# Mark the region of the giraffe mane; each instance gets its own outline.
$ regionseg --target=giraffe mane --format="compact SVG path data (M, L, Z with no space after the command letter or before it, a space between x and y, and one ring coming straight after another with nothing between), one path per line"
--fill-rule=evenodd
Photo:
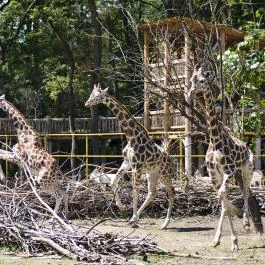
M6 100L5 100L7 105L8 105L16 111L21 116L23 120L27 125L30 129L31 130L37 135L39 135L39 133L35 130L31 124L29 124L27 120L23 114L10 102Z
M120 108L121 108L130 115L136 124L138 124L139 128L140 126L141 128L142 129L148 134L147 130L142 124L138 122L135 118L125 106L120 103L117 99L112 96L108 94L108 96L120 106Z

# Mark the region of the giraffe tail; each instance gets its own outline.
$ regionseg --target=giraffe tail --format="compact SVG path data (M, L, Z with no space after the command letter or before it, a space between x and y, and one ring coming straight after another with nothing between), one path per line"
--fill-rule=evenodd
M252 193L250 189L249 188L249 193L248 200L250 216L251 216L255 229L256 232L262 234L264 231L262 221L261 219L260 208L258 204L258 202L256 198ZM243 183L242 175L237 172L235 175L235 178L239 186L242 191L244 190Z
M249 194L248 201L250 214L255 228L255 231L261 234L264 232L262 221L261 219L260 208L258 204L258 202L256 198L251 192L249 189Z

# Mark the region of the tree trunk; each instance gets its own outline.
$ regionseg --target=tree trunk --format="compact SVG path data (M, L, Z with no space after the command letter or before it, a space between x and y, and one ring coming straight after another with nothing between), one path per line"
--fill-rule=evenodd
M75 97L74 93L73 84L75 69L75 62L73 52L69 44L64 36L60 30L55 24L54 22L50 20L49 23L59 40L60 40L65 51L69 67L68 80L68 86L67 84L68 92L69 114L69 126L72 137L71 138L71 155L75 155L76 149L76 143L74 134L75 132ZM71 169L73 176L75 173L74 171L75 167L75 158L71 156Z
M94 59L93 57L94 62L94 66L92 70L91 81L91 88L93 88L95 84L99 83L100 79L100 72L102 52L101 30L101 26L99 20L97 9L96 2L95 0L91 0L90 3L90 7L92 23L94 28L94 45L93 49ZM92 106L91 109L91 113L92 127L91 129L92 133L98 133L98 117L99 119L98 110L98 106ZM93 136L92 141L92 154L95 155L99 155L99 140L98 136ZM93 158L93 163L95 164L99 164L100 160L97 156Z
M115 59L114 61L111 57L113 53L113 34L112 36L113 28L113 20L110 15L111 14L108 14L106 20L106 26L109 34L108 35L108 52L110 56L110 58L109 59L112 73L111 74L113 77L112 83L113 87L113 89L112 87L114 97L118 96L117 95L117 93L118 83L116 77L115 79L116 66Z

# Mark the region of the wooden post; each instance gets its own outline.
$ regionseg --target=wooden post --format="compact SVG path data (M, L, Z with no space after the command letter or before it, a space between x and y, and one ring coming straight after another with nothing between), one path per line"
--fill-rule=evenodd
M8 176L9 170L8 171L9 167L8 164L9 166L9 164L7 160L5 162L6 169L5 170L5 175L7 180ZM8 151L9 151L8 148L8 137L6 134L5 139L5 150Z
M183 173L183 141L182 137L179 137L178 141L179 139L179 179L182 180L184 178Z
M170 61L169 54L169 50L168 37L166 34L165 38L164 47L164 77L165 79L164 84L166 88L169 88L170 72L170 64L169 59ZM164 100L164 120L163 125L165 133L166 132L168 132L170 128L169 117L170 119L169 110L169 105L167 101L168 100Z
M146 74L148 74L148 70L147 69L149 61L149 49L150 35L149 31L145 30L144 33L144 70L145 74L144 79L144 125L148 132L150 129L150 99L148 89L149 84L148 83L147 79Z
M85 162L86 160L85 165L85 175L88 176L88 161L89 163L88 158L88 136L86 133L85 142L85 153L86 155Z
M185 171L188 177L192 174L191 161L191 135L190 137L191 129L191 124L190 120L186 119L185 120L185 137L184 141L185 155ZM188 97L189 87L189 81L191 76L190 71L188 67L188 65L190 61L190 40L188 34L185 34L184 38L185 40L185 44L184 48L185 54L185 99L190 105L191 101L189 95ZM191 112L189 108L186 108L186 114L190 116Z
M256 129L257 137L256 135L255 149L255 153L256 157L254 161L255 161L254 164L256 170L261 170L261 147L262 149L260 133L261 126L260 121L257 125ZM260 91L258 91L256 97L257 102L259 103L260 101ZM259 44L259 42L256 42L255 45L255 49L258 50L260 49Z
M226 99L224 91L223 90L222 99L222 121L225 126L227 124L226 111ZM225 51L226 44L225 33L224 31L220 31L219 38L221 51L222 55ZM224 83L224 80L223 81Z

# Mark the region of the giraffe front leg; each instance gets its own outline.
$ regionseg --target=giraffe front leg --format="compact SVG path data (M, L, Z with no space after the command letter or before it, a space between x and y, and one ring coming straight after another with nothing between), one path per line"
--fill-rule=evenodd
M134 184L133 187L133 215L129 222L130 225L131 223L133 228L137 228L139 227L138 223L137 208L138 199L139 193L139 186L138 184Z
M223 200L221 201L222 207L221 214L218 225L216 231L214 239L213 246L215 247L219 245L220 245L220 240L222 233L222 226L225 214L225 208Z
M218 197L221 199L222 203L222 212L220 220L221 222L221 218L224 218L224 214L226 213L228 217L228 219L231 235L231 240L232 246L231 248L233 251L238 250L238 241L234 228L232 220L232 215L237 215L237 216L242 218L242 212L229 201L227 197L227 192L228 186L227 188L227 183L231 174L224 174L223 181L221 186L218 191ZM216 233L215 243L220 243L220 237L218 241L218 229ZM220 230L220 235L221 237L221 229ZM221 224L220 227L221 228Z
M134 215L135 220L138 222L140 216L144 209L149 205L151 201L153 201L156 195L156 188L158 179L158 175L149 175L148 173L147 178L148 186L148 194L144 202L139 209L136 214L136 216ZM138 178L142 177L140 176L142 175L138 175ZM137 208L134 208L134 210L137 210ZM138 192L139 194L139 191Z

